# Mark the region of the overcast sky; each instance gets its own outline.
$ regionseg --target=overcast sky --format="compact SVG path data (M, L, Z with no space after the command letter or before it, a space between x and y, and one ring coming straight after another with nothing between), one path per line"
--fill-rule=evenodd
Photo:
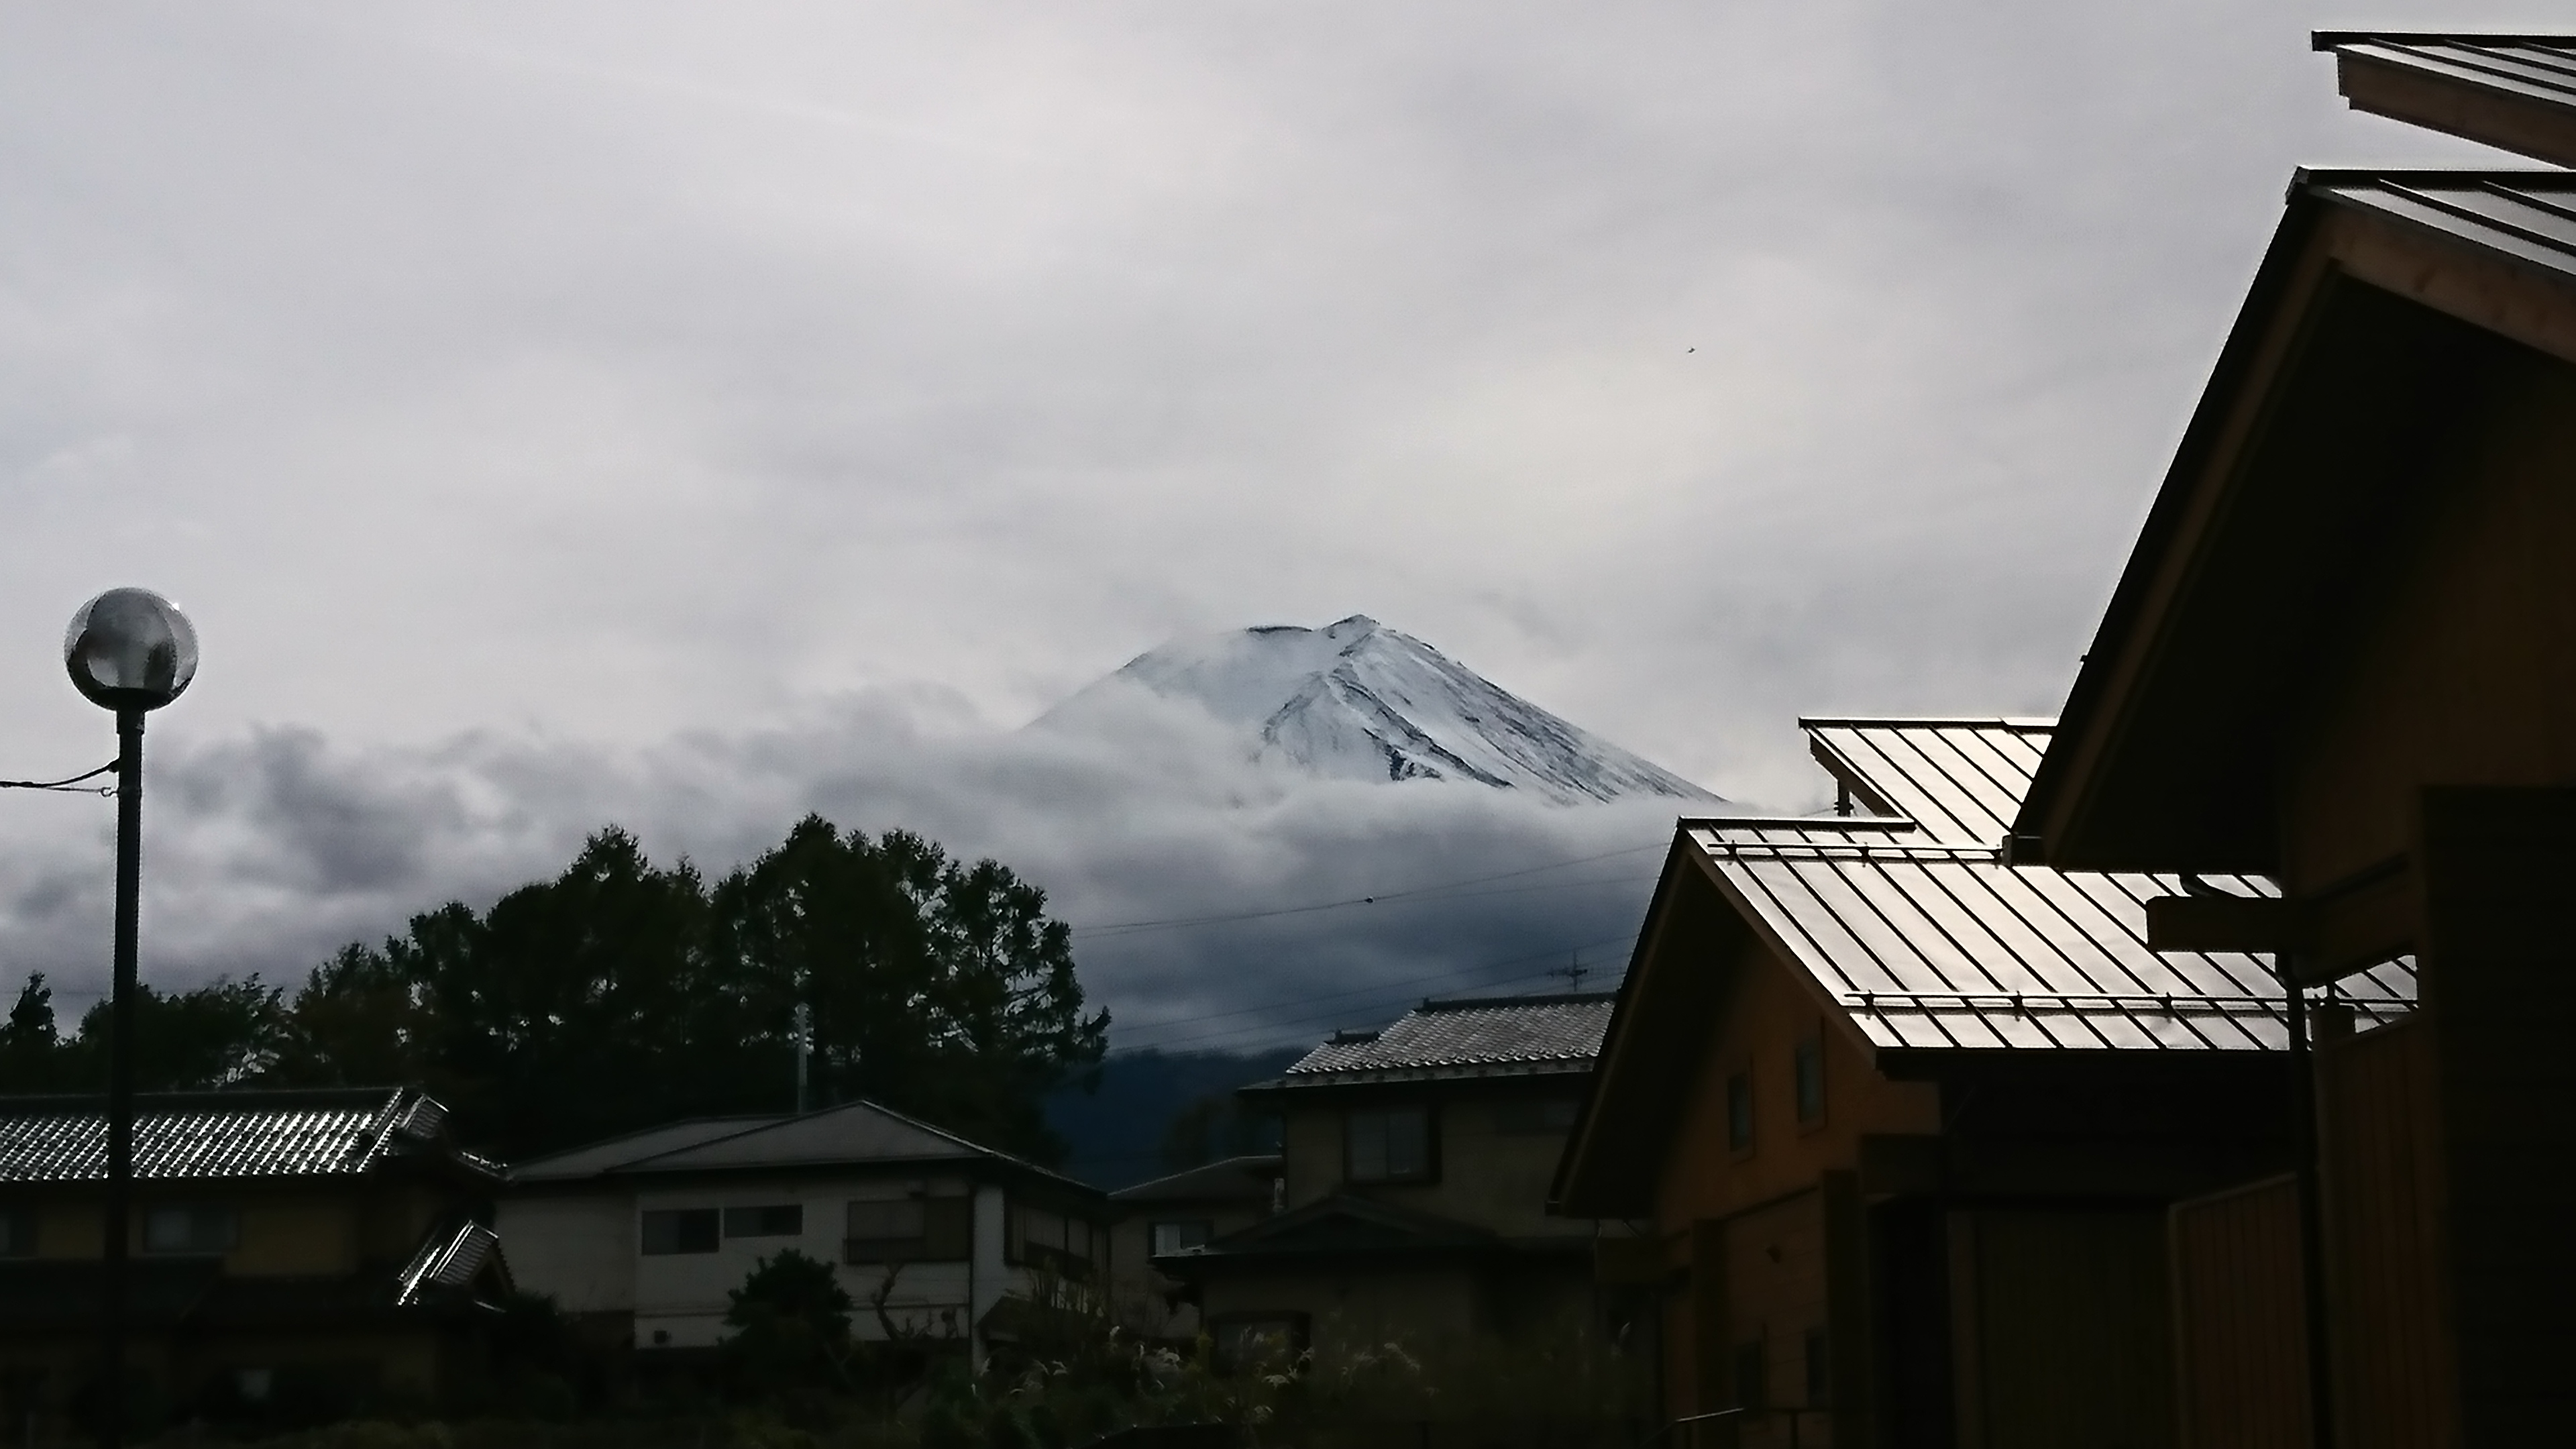
M900 818L1023 865L1078 922L1267 908L1655 841L1668 824L1320 794L1247 807L1234 786L1161 778L1152 759L1030 760L1000 733L1175 632L1372 614L1593 730L1738 800L1805 808L1821 793L1793 724L1799 712L2053 713L2300 162L2458 162L2476 149L2345 112L2307 30L2356 18L2314 3L1568 3L700 4L10 4L0 27L0 776L68 773L112 754L108 725L61 678L60 625L97 588L141 582L182 600L206 640L201 680L154 724L152 971L171 981L252 969L291 980L328 944L544 870L605 819L723 868L813 807L876 829ZM106 805L0 795L0 977L104 978ZM1300 991L1395 980L1442 949L1489 963L1634 931L1631 898L1550 916L1528 897L1476 910L1471 948L1358 926ZM1252 997L1211 963L1239 946L1166 935L1163 956L1085 955L1096 989L1133 1022L1181 981L1199 1016ZM2547 20L2421 0L2415 26Z

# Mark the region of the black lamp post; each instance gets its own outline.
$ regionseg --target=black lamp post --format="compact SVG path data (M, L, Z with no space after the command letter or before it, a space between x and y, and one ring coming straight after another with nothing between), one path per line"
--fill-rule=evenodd
M102 593L77 611L65 635L65 665L77 689L92 702L115 712L120 742L117 766L118 827L114 969L109 1041L108 1184L104 1222L103 1325L99 1443L103 1449L118 1449L123 1439L124 1350L133 1129L133 997L137 972L143 731L145 713L174 701L190 684L199 662L196 632L182 613L167 600L145 589L119 588Z

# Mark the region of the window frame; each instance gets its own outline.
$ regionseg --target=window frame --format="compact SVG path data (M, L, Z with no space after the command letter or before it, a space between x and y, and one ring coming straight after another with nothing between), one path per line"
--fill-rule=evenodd
M638 1209L638 1256L668 1257L709 1255L720 1251L723 1240L722 1209L712 1206L699 1207ZM655 1219L670 1224L671 1231L664 1236L665 1246L656 1246ZM689 1229L701 1221L706 1229L703 1239ZM692 1246L702 1241L704 1246Z
M1149 1257L1162 1256L1203 1246L1215 1236L1213 1221L1207 1218L1165 1219L1150 1220L1147 1226L1147 1252ZM1196 1241L1180 1243L1169 1250L1159 1245L1166 1229L1184 1230L1195 1229L1197 1234Z
M1385 1107L1360 1107L1344 1109L1341 1121L1342 1151L1342 1179L1346 1184L1364 1186L1414 1186L1435 1184L1441 1180L1439 1113L1433 1103L1421 1102ZM1362 1176L1358 1170L1355 1123L1363 1117L1391 1118L1418 1114L1422 1125L1421 1166L1406 1174L1389 1171L1373 1176Z
M1015 1200L1006 1205L1005 1262L1047 1270L1076 1281L1088 1281L1105 1254L1106 1228L1077 1211L1067 1211ZM1030 1241L1030 1217L1040 1215L1054 1221L1064 1241L1060 1244ZM1078 1234L1082 1245L1078 1250L1073 1244Z
M1824 1125L1830 1108L1822 1027L1794 1043L1791 1055L1791 1086L1793 1110L1801 1130L1813 1130ZM1809 1099L1812 1085L1812 1111Z

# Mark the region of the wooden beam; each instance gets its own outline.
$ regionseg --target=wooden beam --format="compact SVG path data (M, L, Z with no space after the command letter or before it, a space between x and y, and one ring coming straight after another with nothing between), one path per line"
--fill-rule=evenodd
M2278 897L2186 896L2155 897L2146 902L2148 945L2156 951L2235 952L2265 954L2299 951L2304 944L2304 922L2295 903Z

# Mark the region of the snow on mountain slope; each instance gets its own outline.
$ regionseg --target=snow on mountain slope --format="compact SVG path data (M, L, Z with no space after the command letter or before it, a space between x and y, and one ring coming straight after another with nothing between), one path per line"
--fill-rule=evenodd
M1529 792L1563 802L1654 796L1714 801L1713 794L1502 689L1421 641L1358 614L1321 629L1274 625L1176 641L1150 651L1041 716L1032 728L1069 728L1106 715L1112 697L1139 687L1165 699L1191 702L1243 733L1248 755L1330 777L1369 780L1449 779Z

